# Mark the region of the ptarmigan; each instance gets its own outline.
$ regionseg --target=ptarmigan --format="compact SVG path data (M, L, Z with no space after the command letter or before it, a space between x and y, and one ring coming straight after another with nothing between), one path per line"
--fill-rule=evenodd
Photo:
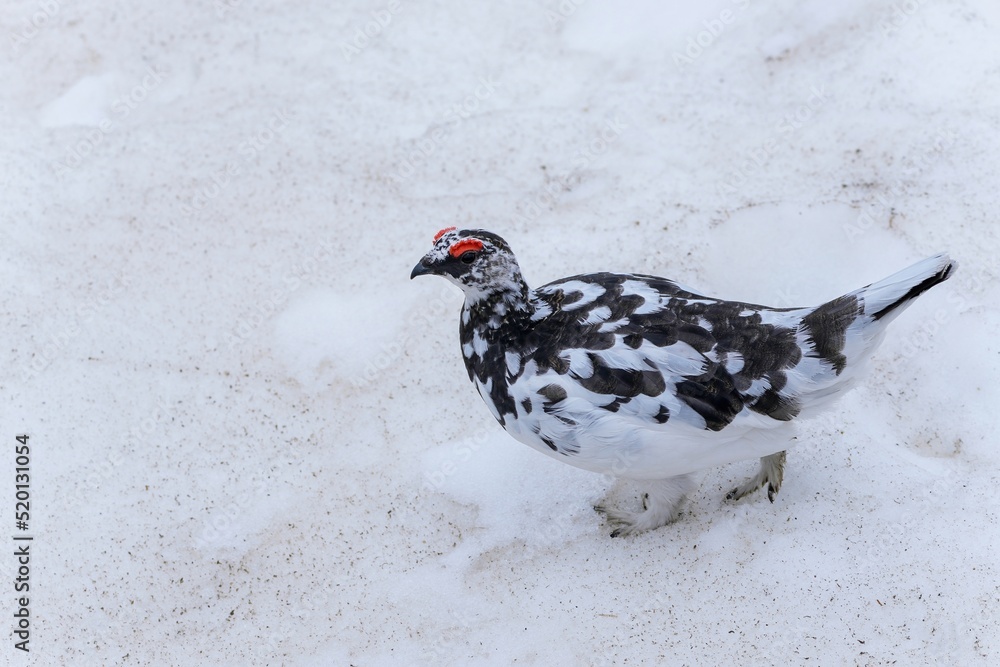
M465 294L460 326L461 349L469 376L493 415L511 436L543 453L580 468L648 483L641 513L598 508L615 528L612 537L660 527L675 519L700 470L748 458L762 457L759 473L729 493L728 499L738 499L766 485L772 502L782 483L785 455L796 421L818 413L857 382L888 326L916 297L949 277L957 266L944 253L931 257L880 281L813 308L773 308L706 297L665 278L634 274L598 273L568 277L532 290L525 283L512 250L502 238L485 230L449 228L436 233L433 247L414 268L410 277L437 273L459 286Z

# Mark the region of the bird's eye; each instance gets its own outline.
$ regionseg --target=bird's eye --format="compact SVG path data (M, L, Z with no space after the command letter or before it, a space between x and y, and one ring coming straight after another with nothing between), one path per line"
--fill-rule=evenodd
M459 256L460 261L466 264L470 264L474 262L478 256L477 252L473 251L466 251Z

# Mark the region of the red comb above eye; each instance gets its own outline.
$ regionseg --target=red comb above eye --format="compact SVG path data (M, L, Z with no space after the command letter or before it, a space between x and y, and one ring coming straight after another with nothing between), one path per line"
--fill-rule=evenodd
M457 258L467 251L477 251L482 249L485 245L480 240L472 238L467 238L454 243L449 249L449 254L453 257Z
M457 228L453 226L442 229L435 234L434 238L434 242L436 242L447 232L453 231Z

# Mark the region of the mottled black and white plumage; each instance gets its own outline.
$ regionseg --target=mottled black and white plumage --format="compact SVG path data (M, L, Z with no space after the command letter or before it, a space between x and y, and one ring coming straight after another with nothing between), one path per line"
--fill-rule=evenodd
M539 451L582 469L650 482L642 513L602 510L616 527L613 536L655 528L674 520L686 495L694 489L696 471L748 458L761 457L761 472L728 495L735 500L767 484L771 501L782 483L785 454L796 420L816 414L857 382L890 322L920 294L949 277L957 266L944 254L928 258L888 278L815 307L781 309L706 297L669 280L648 275L599 273L569 277L532 290L526 285L511 249L503 239L489 231L445 229L438 233L433 246L410 275L441 274L466 293L460 326L461 348L469 376L496 419L512 436Z

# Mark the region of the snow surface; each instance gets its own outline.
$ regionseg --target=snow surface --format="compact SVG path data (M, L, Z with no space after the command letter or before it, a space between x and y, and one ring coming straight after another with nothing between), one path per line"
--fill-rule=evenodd
M1000 664L998 244L1000 197L1000 5L993 0L802 0L446 2L339 2L10 0L0 10L7 43L0 65L4 194L0 273L5 355L2 381L3 497L13 504L13 438L28 431L32 445L31 653L13 650L11 586L1 596L4 665L724 665ZM756 470L752 460L708 472L679 523L637 537L611 540L592 503L636 504L638 489L542 457L505 436L468 382L456 339L460 294L442 280L407 278L438 228L481 225L507 237L533 284L595 269L657 273L726 297L783 306L819 303L945 249L962 263L954 279L927 294L894 324L868 379L826 418L805 425L777 501L722 502L725 491ZM16 563L0 558L2 581L11 582Z

